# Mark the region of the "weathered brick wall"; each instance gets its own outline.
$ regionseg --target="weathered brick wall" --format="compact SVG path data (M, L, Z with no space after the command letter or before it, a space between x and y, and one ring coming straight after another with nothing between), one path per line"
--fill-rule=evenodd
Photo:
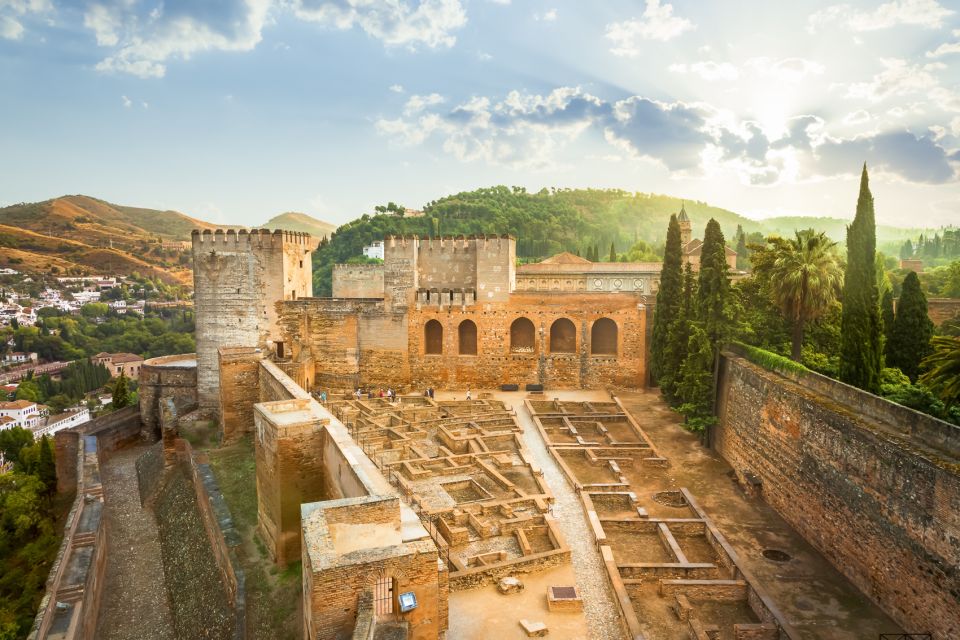
M791 379L762 369L728 352L720 360L717 405L720 421L712 436L715 448L728 460L741 479L749 472L762 479L762 497L842 572L909 632L933 632L936 639L960 638L960 470L956 463L960 450L950 433L960 429L917 413L910 421L896 419L910 410L889 406L889 423L906 429L894 432L868 416L881 404L891 404L842 384L810 375ZM929 433L941 436L928 440Z
M382 264L364 264L360 265L346 264L337 264L333 266L332 281L332 297L337 298L382 298L384 294L384 269Z
M80 436L79 432L67 429L58 432L53 435L56 473L57 473L57 493L71 493L77 489L77 459L80 443Z
M928 298L928 314L931 320L937 325L941 325L950 320L954 320L960 318L960 298Z
M75 428L81 435L94 435L97 439L98 447L101 458L107 457L112 452L124 446L141 440L142 435L140 415L138 406L130 406L102 416Z
M311 407L311 400L292 400L255 404L254 419L256 427L255 452L259 528L271 555L278 564L284 565L300 558L300 504L328 499L324 488L323 441L323 426L318 418L289 424L288 417L292 413L305 418Z
M253 431L253 404L259 400L260 388L259 369L263 354L250 346L246 348L221 348L218 353L220 373L220 435L222 444L228 444Z
M197 377L196 354L182 354L155 358L144 361L140 369L138 392L141 417L145 431L160 434L159 402L165 398L172 398L180 416L197 406Z

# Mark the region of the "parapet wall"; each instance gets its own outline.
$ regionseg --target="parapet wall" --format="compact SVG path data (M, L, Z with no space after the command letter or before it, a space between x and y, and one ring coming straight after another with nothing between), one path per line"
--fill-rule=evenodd
M332 297L337 298L384 298L384 266L380 264L337 264L333 266L332 281Z
M718 425L712 433L713 446L734 468L741 482L757 487L762 497L847 577L910 633L931 632L939 640L960 637L960 445L959 428L815 374L779 374L764 369L727 350L721 355L717 387Z
M197 371L196 354L181 354L154 358L144 361L140 370L138 393L141 419L145 430L158 435L160 431L160 402L166 398L172 399L179 415L183 415L197 406Z
M237 230L233 229L200 230L194 229L191 235L193 249L238 251L268 249L281 249L288 244L297 244L312 250L315 244L309 233L276 229L272 231L265 229L255 229L248 231L244 229Z

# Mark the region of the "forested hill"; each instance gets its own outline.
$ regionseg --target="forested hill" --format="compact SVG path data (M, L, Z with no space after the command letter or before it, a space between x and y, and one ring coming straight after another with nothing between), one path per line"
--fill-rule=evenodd
M314 295L330 296L332 265L361 255L363 247L388 235L413 234L424 236L508 233L516 237L518 258L527 259L543 258L562 251L578 252L585 255L589 247L597 246L605 256L613 242L618 252L624 252L640 239L655 247L663 243L669 216L679 211L684 201L668 196L613 190L580 189L545 190L533 193L517 187L496 186L448 196L425 205L423 217L409 218L392 214L366 215L342 226L314 255ZM685 201L685 207L692 223L695 237L702 236L704 225L712 217L718 221L727 236L732 236L739 224L747 232L762 230L760 224L730 211L695 201Z

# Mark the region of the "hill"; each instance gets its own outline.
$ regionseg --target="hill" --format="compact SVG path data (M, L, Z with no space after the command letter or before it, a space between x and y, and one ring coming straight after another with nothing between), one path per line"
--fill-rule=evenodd
M176 241L188 241L193 228L212 229L216 226L175 211L165 211L116 205L89 196L75 195L57 198L37 203L24 203L0 208L0 245L5 249L0 254L0 265L27 271L51 271L62 274L112 274L127 275L136 271L143 275L159 278L169 284L192 284L192 277L189 267L189 254L176 246Z
M767 233L777 233L783 236L792 235L795 229L814 228L820 231L824 231L831 239L841 243L845 243L846 237L846 228L850 221L836 218L820 217L786 216L760 220L759 223ZM894 244L898 246L908 239L916 239L919 235L934 230L922 228L904 228L878 224L876 229L878 250L885 245Z
M337 225L317 219L305 213L293 212L286 212L273 217L261 226L261 228L276 229L281 229L293 231L306 232L318 239L331 236L337 230Z

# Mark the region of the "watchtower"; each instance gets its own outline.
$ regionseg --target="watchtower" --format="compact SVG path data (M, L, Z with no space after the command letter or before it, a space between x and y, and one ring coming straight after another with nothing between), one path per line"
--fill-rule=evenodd
M683 202L678 217L678 222L680 227L681 237L681 247L684 247L692 241L692 229L691 222L685 210L685 205Z
M218 348L241 346L273 350L280 359L284 357L275 302L312 296L311 254L314 247L309 234L282 230L219 230L192 231L192 252L194 264L194 297L197 355L198 402L202 410L212 415L219 415L219 387Z

